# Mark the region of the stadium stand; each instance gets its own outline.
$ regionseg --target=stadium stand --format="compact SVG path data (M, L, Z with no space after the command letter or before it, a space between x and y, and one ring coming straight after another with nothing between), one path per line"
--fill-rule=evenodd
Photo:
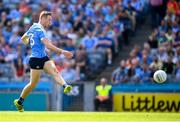
M33 23L38 21L39 13L43 10L50 10L53 14L53 24L47 32L47 36L52 40L54 45L70 51L74 53L73 59L67 60L63 55L59 56L53 53L48 52L50 57L54 60L58 70L67 82L73 84L73 89L69 96L63 94L62 110L85 110L83 107L88 108L86 110L93 110L92 105L90 109L88 107L87 103L91 103L90 98L93 99L93 82L83 82L97 78L107 67L114 68L113 71L108 72L112 76L110 81L110 77L104 75L112 85L112 89L113 93L123 92L121 93L130 92L134 93L139 92L147 92L151 93L158 92L173 93L180 92L180 88L178 83L180 83L180 44L179 40L180 36L180 18L179 20L180 12L179 0L48 0L44 1L40 0L0 0L0 85L0 91L3 92L2 96L7 96L7 93L21 90L29 80L29 70L28 62L31 51L30 47L22 44L20 39L22 35ZM45 82L48 81L52 81L51 76L44 73L41 76L41 81L33 92L37 93L42 92L47 92L46 95L50 100L44 102L52 102L52 104L42 110L59 110L57 96L55 94L52 90L57 90L57 93L60 93L54 86L53 82ZM131 38L135 38L138 30L144 31L146 33L148 30L141 28L149 16L152 18L147 21L149 21L153 30L148 39L144 41L143 47L133 42L134 46L130 53L126 50L132 42ZM162 69L166 71L168 75L168 81L163 84L155 84L152 78L153 72L158 69ZM117 59L120 53L123 53L122 59L118 61L118 65L113 62ZM14 110L11 106L11 100L7 97L10 107L5 108L2 110ZM32 108L30 105L28 110L41 110ZM130 56L126 59L123 58L128 55ZM144 35L140 35L143 39L144 39ZM57 102L57 107L53 102ZM51 96L55 96L54 100ZM89 99L84 100L84 97Z
M112 62L121 47L129 43L129 38L130 32L136 32L136 26L143 21L143 10L145 10L147 2L146 0L139 1L135 0L130 1L124 0L115 1L109 0L102 1L92 0L88 1L70 0L49 0L45 1L37 0L35 1L31 0L25 1L15 0L2 0L0 3L1 8L0 13L1 17L0 22L0 64L3 69L10 70L6 72L5 70L0 72L1 78L6 77L10 78L14 78L19 81L26 80L29 74L28 59L30 53L30 49L21 44L20 39L23 33L30 27L32 23L37 22L38 18L38 14L43 10L49 10L53 12L53 24L51 28L47 32L48 37L52 40L55 45L62 48L73 52L75 56L72 60L67 60L62 56L60 57L55 54L49 54L55 61L58 68L60 72L68 70L67 67L66 62L70 63L71 70L74 70L76 77L68 78L69 82L72 82L80 80L86 80L93 77L97 74L101 72L104 67L108 65L112 65ZM7 65L12 68L6 68L6 64ZM46 75L43 75L43 78L46 79Z
M157 12L166 12L164 16L162 17L157 15L157 20L154 20L153 23L156 24L154 21L157 21L158 25L154 25L152 25L153 29L153 31L151 35L149 35L149 39L144 43L143 48L140 49L140 47L136 45L134 47L131 51L130 53L130 57L126 60L122 60L121 63L120 67L119 67L113 71L112 75L112 79L113 83L117 84L121 84L129 82L136 83L149 83L153 81L152 77L154 72L159 69L163 69L168 75L168 81L171 82L178 82L180 81L179 74L179 68L180 58L179 54L180 49L179 36L180 27L179 22L180 22L179 15L179 6L177 1L170 0L167 3L160 0L159 1L157 0L157 4L161 4L157 6L162 7L162 3L163 5L164 3L167 8L167 10L163 11L158 9L156 13L157 14L161 14ZM151 8L156 9L152 5L152 4L156 4L153 0L150 0L151 4ZM154 14L153 11L151 11L151 14ZM153 19L155 19L154 16Z

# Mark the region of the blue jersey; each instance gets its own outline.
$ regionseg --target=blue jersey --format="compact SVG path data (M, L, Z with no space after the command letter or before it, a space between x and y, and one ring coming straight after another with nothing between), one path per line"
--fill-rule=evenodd
M47 56L45 49L45 45L41 42L42 39L46 37L46 32L41 24L37 23L34 23L29 29L26 33L30 40L30 44L32 51L31 56L29 57L41 58Z

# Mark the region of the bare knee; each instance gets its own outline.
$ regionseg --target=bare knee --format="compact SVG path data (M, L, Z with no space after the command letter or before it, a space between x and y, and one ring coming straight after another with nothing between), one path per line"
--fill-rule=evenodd
M31 82L27 85L32 89L34 89L36 87L36 83Z
M53 68L52 76L55 77L57 77L59 74L58 70L55 68Z

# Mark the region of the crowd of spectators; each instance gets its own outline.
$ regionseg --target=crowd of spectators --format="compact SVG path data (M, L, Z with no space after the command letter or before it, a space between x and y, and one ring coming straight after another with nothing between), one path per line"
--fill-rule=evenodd
M159 26L156 26L156 22L151 26L154 27L153 31L146 42L145 41L143 48L141 49L140 45L135 45L131 52L130 51L129 58L126 60L122 60L120 61L120 65L117 69L116 68L112 74L112 82L116 84L117 83L151 83L153 80L153 75L156 70L161 69L165 71L167 73L169 82L180 82L180 2L176 0L170 0L164 5L167 5L165 10L166 14L161 19L160 15L158 18L162 21L159 22ZM154 2L157 2L159 7L164 4L162 0L157 0ZM151 8L155 9L155 5ZM158 24L158 20L157 18L157 22ZM155 22L156 20L152 21ZM153 0L151 0L152 3Z
M53 12L53 25L47 31L47 36L52 40L53 44L59 47L74 53L74 58L71 60L67 60L63 55L59 56L53 53L48 52L50 57L54 60L57 67L59 71L65 79L70 82L86 79L88 75L92 71L96 71L102 68L102 66L111 65L115 54L118 53L119 48L125 45L129 42L128 36L130 31L135 32L138 22L143 22L143 12L147 3L147 0L48 0L44 1L40 0L26 0L22 1L18 0L0 0L0 68L0 78L5 78L9 77L19 79L23 79L28 76L29 72L28 60L31 52L31 49L27 46L22 45L20 38L34 22L38 22L38 18L39 14L42 10L47 10Z

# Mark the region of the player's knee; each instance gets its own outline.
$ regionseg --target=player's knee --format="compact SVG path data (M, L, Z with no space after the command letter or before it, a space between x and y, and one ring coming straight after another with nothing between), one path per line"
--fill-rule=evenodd
M36 83L34 83L30 82L29 85L31 89L35 88L36 87Z
M59 76L58 72L54 72L53 77L58 77Z
M59 72L55 67L54 71L58 74Z
M59 74L58 70L55 68L53 70L53 74L52 72L53 77L57 77Z

